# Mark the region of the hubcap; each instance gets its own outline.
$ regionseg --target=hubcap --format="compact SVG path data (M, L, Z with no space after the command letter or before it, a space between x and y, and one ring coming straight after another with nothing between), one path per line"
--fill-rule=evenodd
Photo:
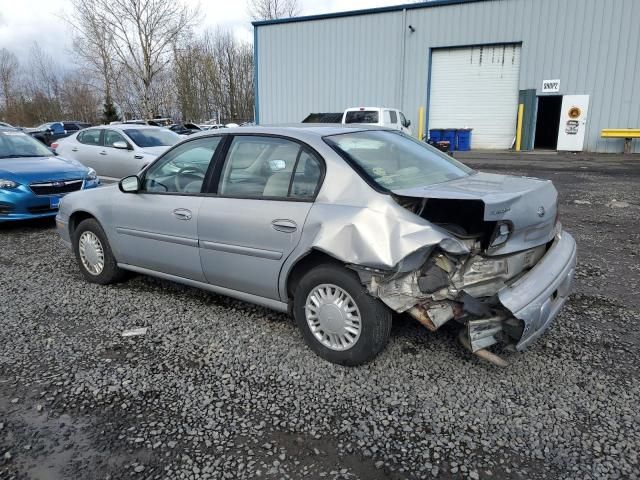
M321 344L330 349L338 351L348 350L355 345L359 338L362 326L360 312L353 298L344 289L332 284L321 284L310 292L306 300L305 309L306 320L312 333Z
M98 275L103 271L104 265L104 251L101 243L98 237L91 231L85 231L80 237L78 245L80 258L85 269L92 275Z

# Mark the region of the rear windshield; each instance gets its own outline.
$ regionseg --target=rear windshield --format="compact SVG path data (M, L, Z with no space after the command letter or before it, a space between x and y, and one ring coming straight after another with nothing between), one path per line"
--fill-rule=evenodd
M363 110L359 111L347 111L345 118L345 124L354 123L378 123L379 119L378 111L372 111Z
M468 176L473 170L440 151L401 132L382 130L352 132L324 137L324 140L346 160L353 165L372 181L386 191L392 191L436 184Z
M170 130L162 128L132 129L123 129L123 131L136 145L142 148L148 147L167 146L171 146L175 144L180 140L180 136Z

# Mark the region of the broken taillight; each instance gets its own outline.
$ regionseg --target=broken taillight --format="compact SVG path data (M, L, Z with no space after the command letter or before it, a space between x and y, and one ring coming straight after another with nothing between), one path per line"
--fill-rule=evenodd
M490 248L494 248L505 243L508 239L512 232L513 227L511 222L498 222L495 228L490 244Z

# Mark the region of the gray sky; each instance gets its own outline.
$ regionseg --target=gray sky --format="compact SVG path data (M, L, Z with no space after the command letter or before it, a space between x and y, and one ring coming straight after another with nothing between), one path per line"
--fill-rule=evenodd
M0 0L0 48L4 47L13 51L22 61L28 54L35 40L52 57L66 63L71 57L71 39L68 25L60 18L70 11L70 0ZM203 18L200 28L214 27L218 25L230 28L237 37L250 41L252 37L251 25L247 13L247 0L201 0ZM398 0L299 0L303 15L309 15L390 5L405 2Z

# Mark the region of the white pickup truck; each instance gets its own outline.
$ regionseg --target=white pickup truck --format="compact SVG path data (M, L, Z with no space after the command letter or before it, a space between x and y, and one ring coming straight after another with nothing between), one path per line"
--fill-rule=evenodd
M388 128L395 129L411 134L410 126L410 122L400 110L392 108L378 107L354 107L347 108L343 114L341 123L346 124L354 123L378 125Z

